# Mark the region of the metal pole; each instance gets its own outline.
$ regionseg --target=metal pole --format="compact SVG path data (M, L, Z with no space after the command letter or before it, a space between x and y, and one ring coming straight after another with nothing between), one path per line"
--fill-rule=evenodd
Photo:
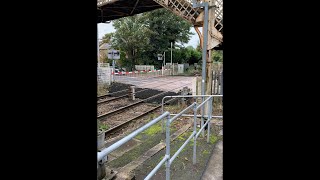
M168 157L166 155L159 163L148 175L144 180L148 180L152 178L152 177L161 167L163 163L167 161Z
M193 126L194 139L193 154L193 164L196 164L196 133L197 119L196 114L197 116L197 105L195 105L193 111L194 109L194 128Z
M164 75L165 63L165 50L164 53L164 57L163 64L162 75Z
M112 51L112 55L113 65L113 71L112 82L114 82L115 70L115 60L113 58L113 53Z
M210 49L207 49L206 64L206 94L212 94L212 76L213 64L212 55L213 49L211 46ZM214 26L215 18L215 8L214 4L216 0L206 0L208 7L208 22L207 20L208 25L208 29L213 27ZM209 35L208 36L208 44L210 44L210 42L213 42L213 37ZM208 108L208 106L205 106L205 111L207 114ZM207 32L210 30L206 30Z
M135 100L135 86L130 86L131 88L131 94L132 100Z
M205 87L206 69L206 63L207 49L207 45L208 27L208 3L204 3L205 11L204 21L203 36L203 41L202 58L202 80L201 95L205 95Z
M166 167L166 180L170 180L170 115L167 116L166 129L166 155L168 158L165 165Z
M203 127L204 123L204 113L205 115L204 110L205 105L203 105L201 109L201 129ZM202 133L202 137L204 137L204 130ZM202 102L204 102L203 99L204 101L204 96L202 99Z
M209 121L207 129L207 143L209 143L210 137L210 122L212 117L213 111L213 104L212 106L213 100L213 96L209 101L209 105L208 108L209 106L208 115L208 121Z
M216 94L216 79L217 79L216 75L216 71L214 71L214 76L213 80L214 78L213 90L213 94Z
M172 60L172 41L171 43L171 63L172 67L174 68ZM173 74L173 69L172 70L172 76Z
M204 19L203 34L203 38L202 55L202 79L201 83L202 83L201 91L201 95L205 95L205 89L206 69L206 64L207 50L208 32L208 15L209 17L208 10L208 2L204 2L200 4L199 4L195 2L197 1L193 0L193 7L199 7L203 6L204 8ZM204 111L204 106L202 109L202 115ZM204 96L202 99L202 103L204 100ZM201 121L203 121L202 119Z
M164 53L164 57L163 66L165 66L165 50Z

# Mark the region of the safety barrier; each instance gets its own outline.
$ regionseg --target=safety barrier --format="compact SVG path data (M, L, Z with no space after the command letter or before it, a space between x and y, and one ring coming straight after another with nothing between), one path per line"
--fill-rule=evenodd
M161 120L166 118L166 153L162 160L158 164L145 178L145 180L149 180L161 167L165 162L166 170L166 180L170 180L170 167L173 161L192 139L194 140L193 149L193 164L196 164L196 141L201 132L204 133L204 128L208 125L207 132L207 142L209 142L210 132L210 121L214 118L223 118L223 116L212 116L212 109L213 109L212 105L214 97L223 97L223 95L197 95L193 96L165 96L162 100L162 114L148 123L133 132L110 146L104 149L100 152L98 152L98 163L103 163L107 161L107 155L109 154L133 138L143 131L150 127ZM170 126L172 122L181 116L191 116L193 115L184 114L192 109L193 111L194 122L193 125L193 132L178 150L174 154L171 158L170 152ZM165 98L202 98L202 102L199 104L195 102L177 114L171 114L167 111L163 113L163 106ZM206 116L202 110L201 118L201 127L197 132L197 118L200 116L197 113L198 109L203 108L207 104L208 109ZM207 120L204 124L203 120L205 117ZM170 116L174 116L171 119Z

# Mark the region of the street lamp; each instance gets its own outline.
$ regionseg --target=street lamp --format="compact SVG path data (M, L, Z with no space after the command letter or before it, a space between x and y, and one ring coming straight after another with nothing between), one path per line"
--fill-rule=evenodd
M173 69L172 70L172 75L175 75L173 74L174 72L174 66L172 60L172 49L173 43L176 41L173 39L169 39L169 40L171 47L171 65Z

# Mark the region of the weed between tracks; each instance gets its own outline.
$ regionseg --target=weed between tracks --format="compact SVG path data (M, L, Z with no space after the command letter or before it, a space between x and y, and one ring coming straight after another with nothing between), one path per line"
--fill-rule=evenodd
M105 131L109 129L109 126L100 122L101 121L98 121L99 125L99 130L101 131Z

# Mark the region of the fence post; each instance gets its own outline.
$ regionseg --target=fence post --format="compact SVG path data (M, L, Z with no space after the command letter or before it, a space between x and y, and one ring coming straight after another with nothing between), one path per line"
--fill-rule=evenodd
M217 73L217 93L219 96L220 92L219 90L220 86L220 82L219 84L220 80L220 70L218 70Z
M197 103L194 107L194 126L193 128L194 136L193 140L194 139L193 154L193 163L195 166L196 162L196 134L197 118L197 109L196 111Z
M205 109L205 105L206 104L202 105L201 110L201 124L200 128L202 128L204 125L204 119ZM203 130L201 134L202 136L202 137L206 136L204 135L204 131ZM202 97L202 102L206 101L205 100L205 97Z
M168 156L167 160L166 161L166 180L170 180L170 113L167 117L166 126L166 156Z
M130 91L129 96L130 97L132 98L130 99L134 101L135 99L135 86L130 86L130 90L129 93Z
M212 98L208 101L209 105L208 117L208 121L209 121L207 128L208 128L207 131L207 143L209 143L210 137L210 125L211 121L210 123L212 117L213 111L213 103L212 105L213 101L213 97L209 97Z
M216 94L216 71L214 69L214 78L213 76L214 81L213 90L213 94Z

